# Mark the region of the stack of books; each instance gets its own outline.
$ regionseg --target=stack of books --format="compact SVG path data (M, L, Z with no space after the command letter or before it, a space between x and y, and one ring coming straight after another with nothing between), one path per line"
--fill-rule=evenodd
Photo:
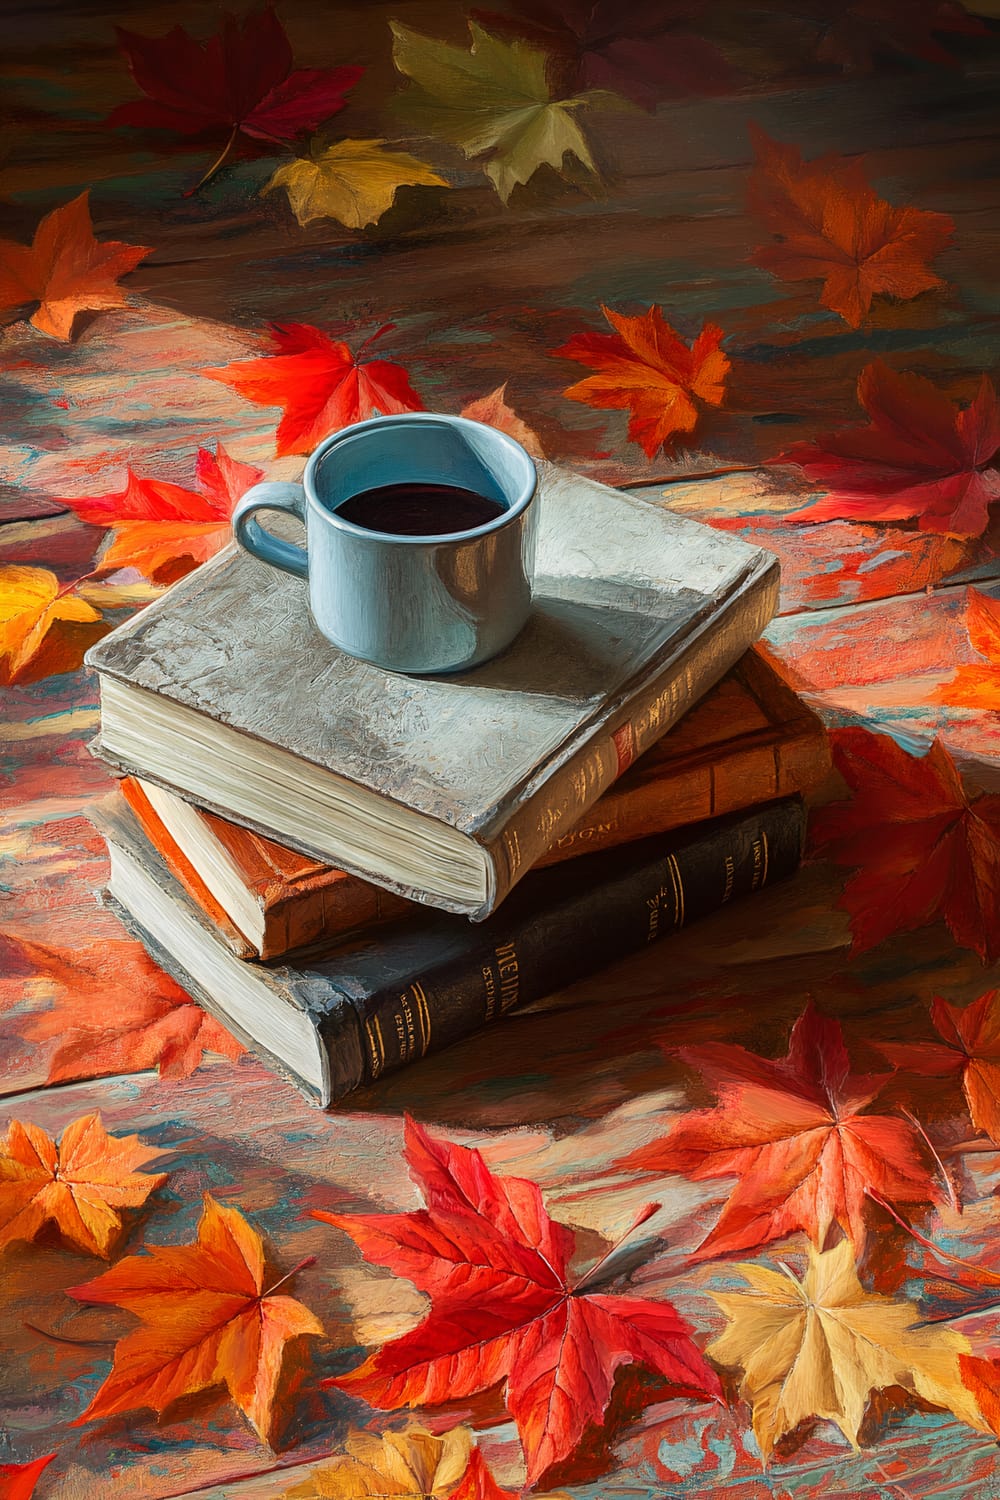
M533 616L514 644L492 662L455 676L405 677L352 659L327 642L311 622L305 584L231 548L190 575L88 653L101 682L102 726L97 749L125 778L95 815L110 848L110 898L156 960L207 1009L323 1106L687 924L794 871L802 852L804 792L825 774L829 754L821 724L751 648L777 608L778 564L769 553L640 499L541 463Z

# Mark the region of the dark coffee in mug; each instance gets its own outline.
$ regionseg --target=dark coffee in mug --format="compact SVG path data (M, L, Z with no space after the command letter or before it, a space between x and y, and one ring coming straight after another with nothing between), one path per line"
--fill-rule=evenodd
M360 528L385 534L404 536L430 536L469 531L496 520L507 509L503 504L472 489L440 483L399 482L365 490L350 497L336 508L335 515Z

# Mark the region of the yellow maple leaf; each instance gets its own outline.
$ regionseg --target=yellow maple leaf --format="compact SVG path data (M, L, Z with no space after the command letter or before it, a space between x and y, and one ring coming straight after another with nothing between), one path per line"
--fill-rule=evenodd
M918 1323L918 1310L912 1303L866 1292L858 1279L852 1246L846 1239L826 1253L809 1246L807 1267L801 1281L786 1268L778 1272L753 1263L737 1266L751 1289L744 1293L710 1293L731 1322L705 1352L719 1364L743 1368L740 1393L752 1405L754 1434L766 1463L779 1439L804 1421L817 1416L835 1423L854 1447L871 1391L899 1385L982 1431L990 1430L973 1396L962 1382L959 1357L970 1352L970 1342L955 1329Z
M505 399L506 381L491 393L468 403L462 408L461 415L494 427L514 438L532 457L545 458L539 437L508 405Z
M16 565L0 566L0 685L34 681L41 677L78 668L87 647L109 628L91 605L72 593L61 593L57 576L48 569Z
M393 56L396 67L414 83L401 100L401 107L414 125L459 147L469 159L489 154L483 166L504 203L508 201L515 186L527 182L544 163L561 172L568 154L597 176L597 169L576 113L583 107L619 101L616 95L595 89L564 99L554 99L546 75L547 53L520 40L503 40L470 20L471 49L426 36L396 22L390 22L395 39Z
M291 209L300 225L324 218L334 219L350 228L361 228L377 222L393 203L398 188L404 185L449 186L448 182L424 162L404 151L387 150L384 138L360 140L340 140L315 157L298 159L279 168L264 186L264 192L285 188Z
M346 1440L346 1452L314 1471L310 1478L285 1491L285 1500L358 1500L362 1497L398 1497L402 1500L420 1500L451 1495L468 1467L471 1450L470 1429L460 1426L439 1437L416 1425L401 1432L388 1432L381 1438L363 1431L353 1431Z

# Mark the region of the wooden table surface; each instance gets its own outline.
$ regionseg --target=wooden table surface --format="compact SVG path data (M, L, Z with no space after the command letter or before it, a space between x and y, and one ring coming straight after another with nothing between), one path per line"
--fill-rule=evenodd
M793 443L862 419L854 387L872 358L929 377L961 405L995 361L998 314L997 39L934 31L945 58L891 44L949 6L735 5L671 7L717 43L732 71L723 91L595 117L591 131L603 181L543 169L504 206L475 164L449 156L449 190L409 189L376 227L351 231L328 219L300 228L278 195L257 196L270 161L246 158L185 198L211 156L203 145L103 124L109 108L138 94L115 44L114 23L155 36L178 23L205 37L219 13L204 3L76 4L7 5L9 145L0 180L7 237L27 242L41 216L88 188L97 237L153 247L126 282L127 308L82 316L69 342L51 338L15 315L1 334L0 564L50 568L66 586L94 570L105 533L78 520L64 499L122 490L125 469L191 487L196 449L220 441L239 460L291 477L302 459L273 457L277 414L198 374L260 353L266 323L311 322L356 345L387 322L379 353L406 366L426 405L451 412L499 387L553 458L775 549L783 561L782 611L766 637L773 660L836 731L861 724L922 755L938 735L975 785L996 785L1000 721L993 710L945 707L934 695L959 664L982 664L966 630L970 584L1000 597L994 534L958 539L905 522L788 522L811 493L798 471L766 463ZM147 1410L74 1426L103 1379L128 1316L73 1304L63 1293L103 1268L50 1233L4 1251L0 1300L0 1467L55 1453L34 1492L45 1499L280 1496L342 1448L349 1427L400 1424L318 1381L418 1320L424 1299L307 1211L370 1212L419 1205L400 1153L404 1114L540 1186L553 1215L575 1228L583 1264L620 1236L650 1195L663 1206L641 1233L629 1291L674 1300L703 1346L725 1321L705 1290L735 1285L732 1261L690 1261L733 1183L625 1171L613 1164L710 1096L673 1049L727 1040L775 1058L808 1000L840 1019L861 1071L876 1067L878 1042L933 1039L929 1001L972 1002L1000 979L938 919L852 953L844 868L817 856L793 880L532 1008L321 1115L182 1002L97 900L107 868L86 808L112 781L86 748L99 722L95 679L79 669L10 685L2 705L2 1114L55 1134L94 1109L108 1130L159 1147L167 1184L128 1219L127 1249L191 1240L205 1191L243 1211L283 1271L311 1256L293 1291L325 1325L278 1450L261 1443L222 1392L186 1400L159 1421ZM918 1400L879 1398L856 1452L829 1422L808 1423L763 1470L742 1404L727 1412L633 1381L614 1422L546 1485L577 1497L1000 1496L997 1440ZM880 195L951 216L955 238L934 263L944 285L907 301L880 297L858 329L819 304L818 282L781 282L751 260L769 235L747 208L750 120L811 158L833 150L859 159ZM585 371L550 354L575 334L604 327L600 304L632 314L656 303L687 340L708 320L721 325L732 364L723 405L704 409L696 433L648 459L626 436L626 415L573 403L561 393ZM280 3L298 67L365 63L348 127L359 137L385 132L384 101L394 89L387 20L461 38L459 11L429 3ZM985 1140L947 1160L966 1207L919 1222L970 1261L996 1241L997 1158ZM421 1415L438 1430L468 1421L502 1485L519 1494L524 1475L516 1431L496 1392ZM821 44L849 8L860 36L875 13L891 17L864 68L830 58ZM95 583L88 596L115 621L157 592L135 572ZM920 1250L883 1215L868 1267ZM1000 1348L995 1314L958 1324L986 1355ZM935 1139L954 1143L977 1134L954 1102ZM802 1257L801 1235L760 1257Z

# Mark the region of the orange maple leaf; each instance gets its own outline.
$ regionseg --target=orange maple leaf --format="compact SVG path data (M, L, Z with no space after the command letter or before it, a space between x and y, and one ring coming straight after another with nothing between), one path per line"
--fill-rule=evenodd
M796 147L771 140L757 125L748 126L758 159L749 183L749 203L752 210L780 240L757 251L754 262L786 281L823 279L821 303L858 328L869 312L874 295L888 295L905 301L944 283L927 264L948 245L955 227L949 215L911 207L898 207L878 197L866 181L862 163L831 154L805 163Z
M107 1258L123 1229L119 1209L142 1205L153 1190L165 1183L168 1174L146 1175L135 1170L164 1152L141 1144L137 1135L118 1137L106 1133L97 1111L75 1120L64 1130L59 1145L39 1126L12 1120L0 1156L0 1247L21 1240L33 1240L46 1222L54 1222L67 1242L88 1253Z
M313 1314L296 1299L274 1293L286 1275L265 1291L265 1259L261 1238L237 1209L224 1207L206 1193L196 1243L178 1246L147 1246L145 1254L127 1257L97 1279L68 1290L80 1301L118 1306L137 1314L141 1324L117 1343L113 1368L78 1423L147 1407L160 1414L178 1399L222 1384L264 1442L270 1441L287 1343L303 1335L322 1335L323 1329Z
M0 1493L4 1500L32 1500L36 1484L42 1472L55 1457L55 1452L25 1464L7 1463L0 1464Z
M16 565L0 566L0 686L36 681L47 676L78 669L87 647L111 628L91 605L71 592L62 592L57 576L47 569Z
M385 360L361 360L361 356L376 339L393 328L392 324L381 327L354 354L347 345L309 324L273 325L270 331L275 353L268 357L233 363L223 368L202 370L202 375L232 387L247 400L266 406L279 406L285 411L276 433L276 456L310 452L323 437L370 416L375 410L384 415L424 409L422 401L410 385L408 373L402 366Z
M128 469L125 490L94 496L61 498L86 523L112 528L111 540L95 572L105 573L132 566L154 582L171 583L212 556L232 540L230 519L234 506L245 491L262 478L262 471L231 458L219 443L215 454L199 448L195 464L196 491L169 482L142 477Z
M721 348L722 329L707 323L690 347L664 319L660 307L652 304L645 314L633 316L616 313L602 304L602 312L615 331L612 335L596 333L577 334L553 353L586 364L597 372L564 390L565 397L597 408L628 409L631 413L627 435L651 457L676 433L693 431L699 419L695 398L708 405L721 406L730 361Z
M61 988L57 1003L50 1010L34 1010L20 1022L23 1034L32 1042L58 1038L59 1044L49 1068L49 1082L62 1082L158 1068L161 1077L188 1077L201 1063L206 1050L237 1060L246 1049L201 1008L150 960L139 944L121 935L121 928L89 947L84 936L73 949L59 949L10 934L0 934L0 956L9 969L16 962L23 973L49 977Z
M462 407L461 416L492 426L514 438L532 457L545 458L541 442L534 430L518 417L505 400L506 382L488 395L473 401Z
M941 685L930 697L947 705L994 711L1000 710L1000 601L971 586L968 590L966 624L970 643L988 665L961 666L947 683Z
M931 1004L931 1017L942 1042L875 1042L876 1047L894 1067L938 1079L960 1076L971 1120L976 1129L984 1132L1000 1145L1000 989L987 992L965 1007L952 1005L939 996Z
M99 242L94 236L87 191L46 215L39 224L30 247L9 240L0 240L0 312L7 312L34 303L39 304L29 321L43 332L68 341L77 315L84 311L103 311L127 306L126 296L117 284L118 278L133 270L151 251L150 247L134 246L115 241Z

